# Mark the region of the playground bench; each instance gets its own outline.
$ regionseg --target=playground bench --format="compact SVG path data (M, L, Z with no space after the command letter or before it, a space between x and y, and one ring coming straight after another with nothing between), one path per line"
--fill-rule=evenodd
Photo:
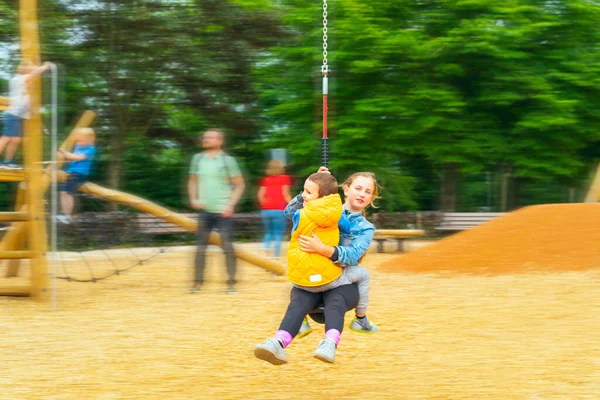
M439 231L458 231L467 230L490 221L505 214L500 212L477 212L473 213L459 212L449 212L443 214L442 221L440 225L435 229Z
M377 241L378 247L378 252L383 252L384 248L384 242L389 239L392 239L396 241L396 251L400 252L404 252L404 240L408 238L414 237L425 236L425 230L409 229L376 229L373 240Z

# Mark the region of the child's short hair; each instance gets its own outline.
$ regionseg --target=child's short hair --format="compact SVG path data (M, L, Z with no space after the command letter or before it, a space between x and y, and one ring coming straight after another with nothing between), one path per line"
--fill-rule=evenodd
M94 137L95 139L95 133L93 129L88 127L83 127L85 128L80 128L77 133L79 135L83 136Z
M336 178L330 174L321 172L311 174L307 179L319 185L319 197L322 197L333 194L338 193L338 186Z

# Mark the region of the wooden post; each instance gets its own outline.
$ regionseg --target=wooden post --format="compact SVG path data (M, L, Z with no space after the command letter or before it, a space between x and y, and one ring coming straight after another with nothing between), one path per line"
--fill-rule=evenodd
M30 294L37 299L43 299L47 296L49 283L46 258L47 246L47 236L44 211L42 183L42 158L43 154L42 125L39 111L41 103L41 79L38 75L30 80L30 118L24 122L24 138L23 145L24 163L26 174L26 188L25 201L29 215L29 221L25 222L27 226L27 239L29 250L33 255L31 262L31 289ZM22 59L40 65L40 55L39 36L37 16L37 0L20 0L20 30Z

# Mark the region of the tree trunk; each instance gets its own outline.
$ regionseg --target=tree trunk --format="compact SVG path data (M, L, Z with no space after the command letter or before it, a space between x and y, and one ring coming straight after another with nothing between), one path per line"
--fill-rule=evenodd
M441 187L440 210L447 212L455 211L456 207L456 197L457 199L456 191L457 181L459 170L459 164L453 163L445 163L443 166L443 174L441 183Z
M512 210L516 209L520 207L520 202L521 190L524 183L523 179L519 178L514 178L511 182L511 191L509 195L509 199L508 210Z
M109 151L110 161L108 164L109 171L108 172L108 187L117 191L120 187L120 181L122 170L122 158L124 147L124 136L119 128L113 125L113 131L109 139ZM116 209L116 203L112 206Z
M499 194L500 198L499 210L501 212L507 212L509 205L509 189L511 181L511 177L512 169L509 165L503 163L500 167L500 189Z
M573 203L576 202L576 188L574 187L569 187L568 192L568 198L569 203Z

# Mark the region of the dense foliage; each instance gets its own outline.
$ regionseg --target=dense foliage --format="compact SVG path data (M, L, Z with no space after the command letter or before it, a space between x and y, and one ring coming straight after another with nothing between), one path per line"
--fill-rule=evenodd
M448 210L508 209L527 204L582 200L600 151L600 6L585 0L430 0L394 0L376 3L365 0L329 0L330 128L331 168L340 179L356 170L376 171L385 192L380 207L387 210L443 209ZM93 180L128 191L176 209L186 209L185 184L189 159L196 150L196 134L209 127L223 127L228 133L228 151L239 159L249 185L241 209L255 210L254 194L271 148L284 148L289 152L291 174L301 178L318 167L320 159L322 33L322 2L301 0L77 0L51 0L40 2L39 16L43 58L61 65L62 133L63 137L84 109L96 110L100 153ZM0 2L0 48L5 80L18 60L17 1ZM6 197L15 190L7 186L3 192Z

